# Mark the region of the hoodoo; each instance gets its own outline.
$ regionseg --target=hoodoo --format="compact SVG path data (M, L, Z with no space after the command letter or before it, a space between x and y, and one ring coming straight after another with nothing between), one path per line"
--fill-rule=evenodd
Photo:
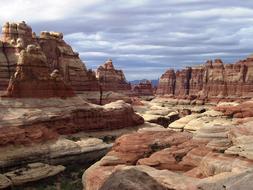
M122 70L119 70L115 69L113 63L111 59L108 59L104 64L97 68L96 75L102 86L103 91L120 91L118 90L126 91L130 91L131 89L131 85L126 81L125 76Z

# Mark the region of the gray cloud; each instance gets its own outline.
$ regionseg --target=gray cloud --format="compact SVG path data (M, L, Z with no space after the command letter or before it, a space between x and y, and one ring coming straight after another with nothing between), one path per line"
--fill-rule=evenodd
M171 68L179 69L186 66L202 64L208 59L222 58L226 62L230 63L244 58L252 52L251 44L253 43L252 35L253 31L253 4L252 0L246 0L242 1L234 0L227 1L215 0L163 0L159 1L147 0L99 0L93 1L71 0L56 0L54 1L46 0L39 4L31 0L11 0L0 8L0 21L3 22L9 20L26 20L33 28L37 32L44 30L62 31L65 35L65 39L75 50L79 52L81 57L87 66L94 69L108 58L112 58L116 67L123 69L125 71L127 79L158 78L166 69Z

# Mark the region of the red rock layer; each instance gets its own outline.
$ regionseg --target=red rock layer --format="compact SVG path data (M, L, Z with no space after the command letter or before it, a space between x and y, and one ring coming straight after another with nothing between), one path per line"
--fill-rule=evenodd
M5 95L5 97L28 98L39 98L62 97L70 97L75 96L75 94L71 87L65 84L61 77L56 69L50 76L49 68L47 65L47 63L45 55L39 48L34 45L30 45L24 50L22 50L19 56L16 71L14 75L11 79Z
M225 115L230 117L239 118L253 117L253 102L251 101L247 101L235 106L217 106L215 109L215 110L223 112L224 114Z
M140 96L152 96L154 95L153 90L153 88L151 82L147 80L141 82L137 85L133 86L132 92L133 91L135 95Z
M175 86L176 78L175 71L171 69L169 70L167 70L161 77L159 81L159 83L158 87L156 91L156 94L162 95L166 94L170 95L174 95L175 93Z
M63 34L56 32L41 32L40 37L36 38L42 50L45 54L51 70L58 69L62 76L64 76L64 81L70 84L76 92L83 91L99 91L99 84L96 78L95 73L91 70L87 70L84 63L80 59L78 54L72 50L71 46L66 43L63 39Z
M86 103L79 100L79 104L78 105L60 108L55 107L56 111L50 114L53 115L42 119L41 112L37 115L32 115L29 121L25 118L20 118L21 122L17 122L22 124L12 124L11 121L7 122L3 122L0 128L0 146L4 146L10 144L27 144L41 142L56 139L59 135L63 135L72 134L83 131L96 131L117 129L129 127L133 127L145 123L142 117L136 114L131 106L122 101L113 102L104 106L100 106ZM50 107L47 109L52 110ZM48 114L47 112L42 115ZM16 127L12 126L16 125Z
M101 66L97 69L96 75L98 79L99 80L103 91L114 91L123 90L130 91L131 89L131 85L126 80L123 72L124 71L115 69L111 59L107 61L106 62L106 63Z
M39 143L51 140L54 140L58 138L59 134L56 132L52 130L45 127L46 126L41 126L37 125L39 126L29 128L13 127L6 127L0 128L0 146L11 145L9 144L18 145L22 144L26 145L34 143Z
M218 59L213 62L208 60L205 65L193 68L189 67L180 71L174 72L174 70L169 70L161 76L156 94L161 95L172 95L179 98L194 98L212 100L229 99L234 100L240 98L249 98L253 96L253 58L247 58L246 60L240 61L234 64L225 64L220 60Z

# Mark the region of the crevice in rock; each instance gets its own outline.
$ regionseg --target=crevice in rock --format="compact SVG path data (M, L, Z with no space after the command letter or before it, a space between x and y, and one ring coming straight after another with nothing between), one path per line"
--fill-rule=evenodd
M9 80L11 77L10 64L10 63L6 50L5 42L4 44L3 42L2 51L5 57L7 62L8 74Z

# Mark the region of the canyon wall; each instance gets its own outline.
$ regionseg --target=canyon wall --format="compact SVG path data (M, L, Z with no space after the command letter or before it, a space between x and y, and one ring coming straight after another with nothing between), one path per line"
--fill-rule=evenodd
M248 58L238 62L234 64L224 64L219 58L214 61L207 61L206 64L196 67L188 67L179 71L168 70L160 77L158 88L156 92L157 95L170 95L177 98L197 99L210 100L215 100L228 99L232 100L241 99L247 99L253 97L253 57Z

